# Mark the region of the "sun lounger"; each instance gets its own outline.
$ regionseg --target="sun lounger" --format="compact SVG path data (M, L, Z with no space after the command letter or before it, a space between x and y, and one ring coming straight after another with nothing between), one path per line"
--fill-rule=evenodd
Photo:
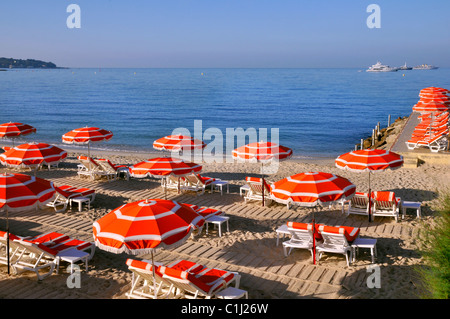
M115 178L117 175L116 173L106 171L101 165L97 162L93 158L85 156L79 156L78 159L81 163L78 167L78 172L77 172L79 177L83 176L87 176L94 180L97 176L101 177L105 176L107 179L109 181Z
M203 195L205 191L207 186L211 185L211 190L213 186L213 184L212 183L217 180L219 180L219 179L208 177L201 176L200 174L191 174L184 177L185 185L185 189L188 190L192 191L199 192Z
M347 216L350 214L354 214L361 215L369 216L369 198L368 193L364 193L356 192L355 194L348 203Z
M176 190L181 192L187 190L187 188L184 180L183 177L178 177L171 175L161 179L161 186L166 189Z
M338 227L327 226L325 225L320 225L318 229L324 241L316 246L316 250L318 253L318 261L324 252L327 253L343 254L346 256L347 266L349 266L352 259L352 249L351 244L355 239L359 237L360 230L359 228L342 226Z
M260 178L250 177L246 177L246 182L250 189L244 196L244 200L246 204L248 200L249 201L262 201L263 193L264 190L264 196L265 204L270 204L272 201L270 192L271 188L269 184L265 179L264 184L264 188L263 190L262 183L262 179Z
M31 236L23 238L23 240L37 244L42 244L49 248L54 250L59 253L71 249L76 249L82 251L89 252L89 260L92 259L95 253L95 242L84 241L72 238L64 234L56 232L50 232L35 236Z
M86 198L89 200L89 204L93 202L95 198L95 190L87 188L79 188L67 185L63 185L59 187L55 187L56 192L55 197L51 202L47 203L47 206L52 207L58 212L65 211L68 205L70 206L73 199L82 198Z
M25 271L31 271L35 272L39 281L51 275L58 263L57 253L41 244L33 244L33 243L20 240L10 240L10 247L16 252L13 260L10 259L10 265L13 271L13 273L18 274ZM43 273L41 271L49 268Z
M171 283L163 279L163 275L160 271L162 264L154 261L155 268L155 272L153 272L151 261L145 260L127 259L126 264L128 265L128 269L132 272L132 283L130 291L125 295L130 299L170 299L177 298L176 291ZM194 273L206 267L186 260L178 260L166 266L177 270L188 271Z
M405 142L408 149L413 150L420 147L427 147L433 152L437 152L445 149L447 145L447 141L448 137L447 136L449 132L448 128L431 134L418 134L414 136L409 140Z
M124 173L125 175L125 179L129 181L129 171L128 166L124 165L119 165L113 164L110 160L106 159L96 159L96 162L101 166L104 171L111 174L112 179L115 179L119 177L120 173Z
M172 284L175 288L179 289L181 298L190 298L197 299L198 297L211 298L215 296L215 294L227 288L230 284L234 282L237 289L239 287L240 275L237 273L214 268L204 268L199 271L194 272L190 271L185 271L168 267L162 266L159 271L163 274L162 278Z
M26 271L32 271L36 273L38 280L42 280L52 274L55 269L59 272L60 261L65 260L68 255L72 255L70 250L75 250L85 252L85 258L80 258L87 264L88 260L92 259L95 252L95 243L83 241L55 232L51 232L35 236L23 237L19 237L14 235L10 236L10 247L13 252L10 256L10 264L16 274ZM48 268L48 270L42 275L42 270Z
M395 193L391 192L375 191L372 195L374 203L373 208L373 216L375 217L379 216L394 217L396 222L398 220L399 213L401 202L401 198L395 197Z
M312 258L313 256L313 225L311 224L292 222L287 223L289 233L291 234L291 239L283 242L282 242L284 254L287 257L293 249L308 249L311 253ZM289 247L289 251L287 250Z

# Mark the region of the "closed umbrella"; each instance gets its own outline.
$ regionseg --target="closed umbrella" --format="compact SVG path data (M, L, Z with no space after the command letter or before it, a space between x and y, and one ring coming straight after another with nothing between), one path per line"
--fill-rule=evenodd
M67 157L67 152L55 146L44 143L26 143L12 148L0 155L0 162L7 167L18 168L23 168L38 169L42 165L46 165L50 168L50 165L56 165Z
M197 173L201 171L202 167L201 165L191 162L182 160L177 158L169 157L159 157L157 158L149 159L136 164L130 167L130 176L138 178L152 177L165 178L171 175L179 178L183 176L188 175L193 173ZM166 187L164 187L165 191L166 193Z
M273 200L288 205L295 205L307 207L313 207L320 205L330 204L350 199L356 193L356 186L347 179L330 173L318 172L309 172L305 173L299 173L283 179L272 184L271 192ZM313 259L315 264L315 217L313 211Z
M14 145L14 139L20 136L24 136L28 135L32 133L36 133L36 128L30 125L22 123L14 122L10 122L8 123L4 123L0 125L0 138L11 138L13 142L13 147Z
M373 149L365 149L363 150L358 150L343 154L336 158L335 163L336 167L353 172L368 172L369 176L369 190L368 194L369 198L369 223L371 220L371 198L370 175L373 172L377 172L384 171L388 169L398 169L404 164L403 156L387 150Z
M251 143L240 147L232 151L232 157L237 160L246 162L255 163L261 163L263 171L264 164L269 163L274 160L282 161L287 159L291 157L293 153L291 149L287 147L279 145L280 144L269 142L262 142ZM262 177L262 197L262 204L264 207L264 174Z
M55 189L53 183L47 180L23 174L0 174L0 209L6 212L7 249L8 270L8 274L10 273L9 256L9 212L17 212L28 211L42 207L51 200L55 193Z
M97 143L110 140L113 136L113 133L110 131L96 127L91 127L85 126L87 127L75 129L66 133L66 134L62 135L62 142L67 144L82 145L88 145L88 155L90 158L90 143Z
M191 208L188 206L175 201L159 199L146 199L123 205L115 209L98 220L93 223L93 234L96 245L99 248L116 254L125 253L135 255L152 253L152 257L153 275L154 273L154 251L159 248L168 249L176 247L184 243L195 229L201 228L204 223L204 219ZM156 298L156 289L154 289L155 293Z

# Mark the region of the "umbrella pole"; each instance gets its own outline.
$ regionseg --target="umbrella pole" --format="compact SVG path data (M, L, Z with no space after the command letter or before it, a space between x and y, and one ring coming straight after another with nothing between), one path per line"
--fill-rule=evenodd
M153 282L154 294L154 298L157 299L156 284L155 267L154 261L154 257L153 250L151 251L152 261L152 266Z
M372 204L371 195L370 178L370 174L371 174L369 170L369 189L368 193L369 199L369 209L368 216L369 214L368 221L371 222L372 220Z
M313 232L313 263L315 266L316 262L316 249L315 232L315 213L313 209L313 218L312 222Z
M265 206L265 193L264 180L263 165L265 164L262 164L262 170L261 168L262 178L262 206Z
M9 276L10 274L10 253L9 236L9 221L8 208L5 204L6 216L6 222L7 240L7 272Z

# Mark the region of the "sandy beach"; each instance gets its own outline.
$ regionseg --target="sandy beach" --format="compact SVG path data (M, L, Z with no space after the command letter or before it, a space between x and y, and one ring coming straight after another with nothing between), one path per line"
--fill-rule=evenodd
M376 262L381 271L381 288L368 288L366 280L371 273L366 270L371 264L369 250L361 249L355 263L348 268L343 255L325 254L317 265L313 265L308 251L294 250L288 257L284 256L281 244L277 246L276 229L288 221L310 222L312 218L312 209L296 207L289 209L277 202L265 208L258 202L245 203L239 192L246 176L260 176L260 164L224 163L204 163L201 175L214 177L229 181L230 193L208 192L198 196L193 193L179 194L175 191L168 191L168 198L182 202L223 209L229 217L229 231L218 237L218 231L210 226L208 235L203 232L176 249L159 251L155 256L156 261L166 263L179 259L191 260L209 266L238 272L242 275L240 287L248 291L250 298L316 298L325 299L368 298L417 298L418 286L414 266L421 263L421 257L416 251L420 226L433 222L440 195L449 191L450 172L444 166L424 164L416 168L405 168L372 174L371 185L373 189L394 191L396 195L404 200L422 202L422 219L416 219L415 211L409 210L404 218L396 222L393 218L378 217L370 224L364 216L342 214L340 206L315 208L316 222L331 225L344 225L361 228L360 237L376 238L378 255ZM56 214L51 208L36 212L10 214L10 233L24 236L53 231L57 231L79 239L92 241L92 223L113 209L125 203L145 198L163 198L164 194L158 179L120 179L115 181L80 179L77 175L77 153L69 153L68 158L56 169L38 171L36 176L53 181L57 185L83 186L95 189L97 195L89 210L78 211L77 207ZM71 289L65 284L68 277L67 264L62 263L59 275L55 273L39 283L32 272L8 276L4 265L0 266L0 298L117 299L127 298L125 293L129 290L132 276L125 263L130 256L125 254L117 255L97 249L86 273L82 267L81 288ZM266 176L268 180L275 181L296 173L312 171L320 171L332 173L348 178L357 186L357 191L368 191L368 173L353 173L335 168L333 160L324 160L315 163L290 160L280 163L278 173ZM92 152L95 158L108 157L112 162L131 165L151 156L147 154L121 154ZM0 229L5 230L5 219L3 215L0 221ZM139 259L149 259L148 255L132 257ZM0 173L11 171L2 166Z

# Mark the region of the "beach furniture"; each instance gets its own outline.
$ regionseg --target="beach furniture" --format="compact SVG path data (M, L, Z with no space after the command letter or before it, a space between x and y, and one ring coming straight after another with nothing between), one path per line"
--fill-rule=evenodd
M250 189L244 196L244 200L246 204L249 201L262 201L263 197L263 191L264 193L264 198L265 204L269 204L272 202L271 193L271 187L268 182L264 179L264 188L263 190L262 183L262 179L260 178L250 177L246 177L245 180Z
M287 240L282 243L283 247L284 255L287 257L293 249L306 249L310 251L312 258L314 258L313 247L313 225L304 223L292 222L287 222L287 229L291 235L291 239Z
M352 249L351 244L359 235L361 229L354 227L349 227L345 226L335 227L323 225L318 226L318 230L324 241L316 246L319 261L325 251L325 253L343 254L346 256L347 266L349 266L352 259Z
M353 262L355 261L356 257L357 254L360 248L365 248L370 249L372 261L372 263L375 263L375 258L377 255L376 247L377 239L357 237L352 243L351 245L353 257Z
M108 159L96 159L95 161L100 165L105 172L109 173L112 179L117 179L120 175L122 172L125 176L125 180L129 180L129 170L128 166L124 165L120 165L114 164Z
M47 204L48 207L53 207L57 213L58 212L65 211L68 205L71 207L73 202L77 202L79 206L79 210L81 210L81 206L83 202L87 203L90 208L90 203L94 201L95 197L95 190L87 188L79 188L68 185L63 185L59 187L55 187L56 193L54 199Z
M190 174L183 177L185 184L184 189L192 191L199 192L202 194L204 194L206 187L211 185L211 190L212 192L213 182L220 179L218 179L209 177L205 177L195 173L194 174Z
M128 268L132 273L131 290L125 294L130 299L172 299L178 297L172 284L164 279L160 270L163 264L158 262L153 262L154 266L153 270L152 262L148 260L138 260L129 258L126 262ZM185 260L178 260L165 266L167 267L187 271L194 273L204 268L204 266Z
M369 198L368 193L366 193L356 192L354 196L352 197L348 203L347 213L347 217L349 214L353 214L369 216Z
M77 172L79 177L83 176L87 176L94 180L97 176L101 177L105 175L108 181L114 179L117 175L117 173L113 172L109 172L107 171L98 163L93 158L85 156L79 156L78 159L81 163L78 167L78 172Z
M401 198L395 196L395 192L379 191L375 191L372 195L374 204L373 207L373 216L375 217L379 216L394 217L396 222L398 221L399 213L399 208L401 204Z
M165 190L169 189L176 190L182 192L188 190L188 188L186 183L184 177L178 177L173 175L169 175L164 178L161 178L161 185Z
M438 152L446 149L449 131L448 128L441 131L436 132L429 135L427 134L419 134L412 136L412 138L406 142L405 142L408 149L413 150L420 147L428 147L431 152Z
M71 265L71 273L73 270L73 264L78 261L83 261L88 269L88 262L93 256L95 249L95 245L90 242L80 241L58 233L49 233L35 238L29 237L25 239L18 239L10 240L10 246L14 251L14 257L11 262L11 266L16 274L26 271L30 271L35 272L39 281L51 275L56 267L56 272L59 272L60 261L68 261ZM43 273L41 271L45 269L48 269ZM91 253L86 252L90 249Z
M239 288L240 278L240 273L227 271L215 268L204 268L199 271L193 272L176 269L163 266L159 269L163 276L162 277L180 291L180 297L183 298L196 299L199 297L208 298L206 299L213 298L219 292L225 289L234 282L235 288Z

